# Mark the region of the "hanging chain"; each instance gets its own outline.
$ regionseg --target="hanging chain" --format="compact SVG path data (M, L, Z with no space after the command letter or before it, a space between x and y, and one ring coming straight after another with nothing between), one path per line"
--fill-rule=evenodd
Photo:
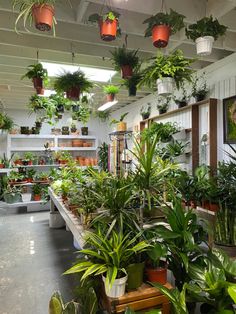
M127 50L128 42L128 34L126 34L125 37L125 47Z
M37 50L37 63L39 63L39 50Z

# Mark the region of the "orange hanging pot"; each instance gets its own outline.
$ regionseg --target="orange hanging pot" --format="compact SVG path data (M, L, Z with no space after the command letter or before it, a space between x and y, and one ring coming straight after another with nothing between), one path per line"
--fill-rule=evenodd
M115 94L107 94L107 101L109 102L113 102L115 98Z
M164 48L167 46L169 39L171 31L171 30L170 26L166 25L157 25L153 27L152 31L152 35L153 45L157 48Z
M99 22L100 28L100 35L102 40L107 41L111 41L116 39L118 23L118 20L116 19L112 20L106 19L105 21L101 21Z
M35 25L36 28L41 31L49 31L52 29L53 23L53 19L55 12L54 7L50 5L46 4L41 4L43 5L34 5L32 9L32 14L34 19Z
M131 78L133 74L133 70L131 66L129 65L124 65L122 66L121 67L121 71L122 77L123 79L127 79Z

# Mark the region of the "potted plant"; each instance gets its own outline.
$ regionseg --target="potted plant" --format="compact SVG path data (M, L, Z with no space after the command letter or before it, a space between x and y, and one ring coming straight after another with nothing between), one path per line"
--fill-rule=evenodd
M31 183L32 181L33 183L33 179L36 173L37 172L33 169L28 169L26 176L27 176L27 181Z
M170 102L172 98L168 96L166 97L161 96L159 97L158 98L158 102L157 109L159 110L159 114L163 114L167 112L168 111Z
M108 144L107 144L104 142L99 146L98 151L98 164L101 170L104 171L108 172L108 150L109 152Z
M62 92L66 92L66 95L68 99L73 100L78 100L82 92L89 92L89 91L93 86L94 85L90 82L88 80L83 72L79 70L77 70L77 71L73 73L67 72L57 77L55 81L54 86L55 90L60 93Z
M31 26L33 20L36 28L41 31L50 31L52 28L55 36L55 27L56 21L54 17L55 11L54 7L56 0L35 0L31 1L21 0L14 0L13 5L13 9L17 8L19 10L19 14L17 18L15 24L15 28L17 32L17 26L18 22L22 19L24 22L24 26L26 29L26 23L28 20Z
M134 72L131 78L127 79L124 80L122 84L123 85L128 89L129 95L130 97L135 96L136 96L137 92L137 87L140 82L142 78L142 74L137 72Z
M125 132L127 129L127 124L128 123L124 122L125 117L129 114L127 113L129 112L125 113L121 115L119 120L113 119L112 120L110 124L113 125L111 124L115 124L116 126L116 130L119 132Z
M178 106L178 108L182 108L186 106L187 106L189 98L189 96L188 96L186 88L182 85L181 88L181 93L178 97L174 97L175 102Z
M6 114L1 112L0 113L0 130L5 131L11 131L11 130L14 126L14 122L12 118Z
M121 35L121 31L119 27L119 18L120 14L114 11L110 11L104 15L100 15L96 13L89 16L89 21L93 23L98 23L100 30L100 35L102 40L107 41L111 41L116 39L117 35Z
M112 60L116 71L121 71L121 75L123 79L127 79L131 78L133 74L133 70L139 65L139 59L137 55L138 51L139 50L133 50L129 51L124 45L123 47L119 47L110 52L112 56Z
M171 157L173 158L175 162L181 164L179 163L184 163L186 162L185 149L185 148L188 144L188 142L184 143L176 140L172 143L169 143L166 148L170 156Z
M143 120L145 120L149 118L151 113L151 104L149 103L146 105L141 107L140 114L141 115Z
M26 203L30 202L32 198L32 194L31 193L27 191L27 187L23 187L22 190L21 194L22 198L22 202L25 203Z
M52 296L49 303L49 314L77 314L79 310L79 304L73 301L71 301L67 303L65 303L60 293L59 292L55 292ZM89 292L89 287L87 292L88 294ZM92 313L92 312L93 311L89 312Z
M103 87L104 92L107 96L107 101L109 102L113 102L115 98L115 95L119 93L119 87L118 87L114 85L106 85L108 86L104 86L104 89Z
M70 126L71 134L76 134L77 132L76 124L75 123L71 123L71 128Z
M167 248L164 244L160 243L156 243L152 244L151 248L147 250L147 253L149 258L149 262L147 266L145 271L146 271L148 281L153 282L158 282L164 285L167 281L167 270L165 261L164 263L164 267L161 267L162 263L161 259L164 258L166 259L167 252Z
M15 187L16 186L11 187L9 184L3 194L4 201L9 204L17 203L22 201L21 194L19 188Z
M56 109L58 113L64 113L65 109L70 109L70 107L71 107L69 102L67 98L65 98L63 94L57 93L58 94L54 94L49 97L51 99L55 101L56 103Z
M123 234L123 232L117 232L113 231L108 237L98 236L100 235L88 231L86 234L86 242L89 247L90 248L80 251L81 254L88 258L88 260L81 260L74 266L64 273L69 274L84 272L81 280L85 280L89 276L106 275L102 277L105 286L105 290L108 297L117 298L125 294L125 286L127 281L126 268L129 264L130 260L136 255L146 250L148 245L145 241L141 241L136 244L136 240L140 235L130 238L130 234Z
M145 37L149 37L152 36L153 41L153 45L158 48L163 48L167 46L169 40L169 36L174 34L179 31L184 27L184 20L185 16L180 14L175 11L171 9L169 13L160 12L153 16L152 16L144 21L143 24L148 24L148 26L145 32Z
M44 94L44 84L47 84L48 80L48 73L46 69L44 69L41 63L36 63L38 64L30 65L28 66L27 71L28 69L27 73L21 78L23 79L26 77L32 80L34 87L36 90L37 94L42 95Z
M67 126L62 126L62 135L69 135L69 127Z
M195 23L190 25L186 29L186 34L187 38L193 40L196 44L197 54L201 56L208 55L210 55L212 50L213 44L213 42L226 33L227 27L223 25L221 25L217 19L215 19L211 16L209 17L205 17L199 20Z
M0 158L0 169L6 168L5 167L3 158Z
M207 98L208 95L210 90L209 89L206 82L205 77L204 79L205 74L204 72L202 76L195 76L192 82L192 95L195 99L196 102L202 101Z
M147 67L143 72L143 77L139 85L146 85L151 88L153 88L157 86L157 90L159 95L167 95L172 93L175 85L179 89L181 84L182 84L186 81L191 81L193 70L189 68L192 61L187 59L183 55L183 51L177 50L169 55L158 54L152 63L152 64Z
M33 160L35 156L34 155L32 152L27 152L24 154L23 163L26 165L31 165L29 166L33 165Z
M33 185L32 189L33 193L33 197L34 201L41 201L41 198L42 188L40 184L37 184Z

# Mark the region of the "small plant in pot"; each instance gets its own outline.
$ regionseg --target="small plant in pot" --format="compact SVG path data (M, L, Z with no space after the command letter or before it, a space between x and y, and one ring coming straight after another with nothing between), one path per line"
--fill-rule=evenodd
M37 172L33 169L28 169L27 174L26 172L27 181L29 182L33 182L33 179L36 173Z
M196 102L202 101L206 99L208 95L210 90L209 89L206 82L205 78L205 74L203 72L203 75L198 77L199 76L195 76L192 82L192 96L195 98Z
M143 106L142 107L140 111L140 115L141 115L143 120L145 120L149 118L151 113L151 105L149 102L147 105Z
M186 34L187 38L192 40L196 43L197 53L198 55L202 56L211 54L214 41L218 39L219 37L224 35L226 33L227 27L223 25L221 25L217 19L215 19L211 16L209 17L205 17L193 24L189 25L186 29Z
M44 94L44 84L45 86L48 82L48 73L46 69L44 69L41 63L37 63L39 64L29 65L27 69L28 70L27 73L21 78L23 79L26 77L32 80L34 87L36 90L37 94L42 95Z
M107 85L105 86L104 86L103 90L107 97L107 101L110 102L114 101L116 93L117 94L118 94L120 89L118 89L120 88L114 85Z
M123 47L119 47L110 52L112 56L112 61L114 65L116 71L121 71L121 75L123 79L128 79L132 77L133 75L133 71L139 64L139 57L137 56L138 50L133 50L129 51L124 45Z
M128 123L124 122L125 117L129 114L127 113L129 112L125 113L121 115L119 120L113 119L112 120L110 124L110 125L115 124L117 126L116 129L119 132L125 132L127 129L127 124Z
M172 53L168 55L166 55L159 53L156 58L151 58L152 63L143 70L143 77L139 85L140 86L144 85L150 87L148 88L157 89L159 95L165 95L172 94L175 86L179 89L182 84L187 81L191 82L193 70L189 67L193 61L185 58L181 50L177 50Z
M76 134L77 130L76 124L75 123L71 123L71 125L70 130L72 134Z
M75 73L65 72L61 75L56 78L54 85L55 90L59 93L66 92L66 95L68 99L73 100L77 100L80 98L80 94L83 92L89 92L90 90L93 86L93 84L88 80L83 72L79 70L78 69Z
M178 106L178 108L182 108L186 106L187 106L189 99L189 94L188 96L187 91L184 86L183 87L182 85L180 89L181 93L178 97L174 97L175 102Z
M33 165L33 160L35 156L34 155L32 152L27 152L24 154L23 163L25 165Z
M56 1L57 0L32 0L28 1L24 0L14 0L13 5L13 9L17 8L19 10L19 14L15 22L15 29L17 33L17 26L18 22L22 19L24 23L24 26L28 32L26 25L27 21L29 21L29 24L32 25L33 20L36 28L41 31L50 31L52 28L55 36L55 27L56 21L54 16L55 12L54 6Z
M37 184L33 185L32 189L33 193L33 197L34 201L39 201L41 200L42 186L40 184Z
M69 127L67 126L63 126L62 129L62 135L69 135Z
M140 82L142 78L142 74L138 72L134 72L131 78L127 79L124 80L122 84L123 85L128 89L129 95L130 97L135 96L136 96L137 92L137 87Z
M167 248L164 244L160 243L154 243L151 247L151 248L147 250L147 254L149 258L149 262L146 268L146 272L148 281L153 282L157 282L162 284L166 284L167 280L167 271L166 264L165 260L167 255ZM160 260L164 258L164 261Z
M170 102L172 98L168 96L166 97L161 96L159 97L158 98L158 103L157 108L159 112L159 114L163 114L167 112L169 108Z
M36 129L41 129L43 121L44 121L44 117L38 117L35 122L35 125Z
M49 98L53 100L54 102L55 100L56 106L56 111L59 113L64 113L65 109L66 108L67 108L69 100L65 98L63 94L57 93L58 94L51 95Z
M100 35L102 40L106 41L110 41L115 40L117 36L121 35L121 31L119 27L119 18L120 14L114 11L109 11L109 12L103 15L95 14L90 15L89 17L89 21L93 23L98 23L100 30Z
M4 201L9 204L17 203L22 201L20 189L14 186L12 188L9 184L3 194Z
M152 16L144 21L143 24L148 24L148 26L145 32L145 37L149 37L152 36L153 41L153 45L158 48L164 48L168 45L169 37L169 36L174 34L184 28L184 20L185 16L176 12L176 11L173 10L171 8L169 13L160 12L153 16Z
M6 114L1 112L0 113L0 130L5 131L10 131L12 130L14 126L14 122L12 118Z

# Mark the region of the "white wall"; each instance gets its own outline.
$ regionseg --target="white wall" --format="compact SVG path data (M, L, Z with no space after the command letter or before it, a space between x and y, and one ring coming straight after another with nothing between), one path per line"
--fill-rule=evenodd
M216 109L218 114L218 160L224 160L228 158L225 151L230 150L227 145L223 144L223 104L222 100L225 98L236 95L236 52L228 57L221 60L203 69L198 73L205 72L207 81L210 88L210 98L217 98L219 101ZM157 96L154 94L146 97L134 103L128 107L123 108L114 112L113 117L117 119L122 113L130 111L128 116L127 116L126 120L128 124L128 128L133 129L136 124L137 126L142 119L140 115L141 106L151 102L152 108L151 118L159 113L156 108L157 104ZM169 110L178 108L172 103ZM193 102L193 99L189 102ZM186 120L184 124L182 125L186 124Z

